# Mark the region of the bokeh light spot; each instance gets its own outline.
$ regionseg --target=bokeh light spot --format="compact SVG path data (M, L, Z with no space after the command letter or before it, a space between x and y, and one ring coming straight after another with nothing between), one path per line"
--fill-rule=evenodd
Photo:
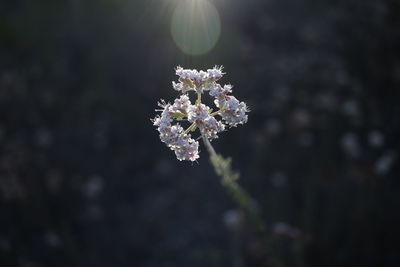
M200 55L205 54L211 50L216 44L219 38L221 29L220 18L218 12L213 4L212 4L206 0L185 0L178 4L173 15L171 25L171 31L172 37L177 46L186 54L195 55Z

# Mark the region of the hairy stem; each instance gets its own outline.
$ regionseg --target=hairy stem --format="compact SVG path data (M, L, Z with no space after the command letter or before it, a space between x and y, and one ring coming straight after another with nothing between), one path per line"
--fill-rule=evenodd
M259 235L261 243L265 250L266 261L269 267L270 266L278 267L283 266L281 259L277 256L277 252L272 239L267 236L266 229L264 222L256 208L255 203L248 193L236 182L240 176L238 172L232 170L231 165L231 158L225 158L218 154L217 153L202 130L201 128L201 136L210 156L210 161L217 175L221 177L221 183L228 191L238 206L243 210L254 229Z
M231 195L233 199L245 213L248 217L250 221L253 225L256 231L263 233L265 232L265 227L263 221L258 213L254 202L247 192L236 182L240 176L238 172L232 170L231 165L231 158L225 158L218 154L217 154L215 150L208 139L201 130L201 134L203 141L210 156L210 161L213 166L215 171L217 175L221 177L221 181L222 185L226 188Z

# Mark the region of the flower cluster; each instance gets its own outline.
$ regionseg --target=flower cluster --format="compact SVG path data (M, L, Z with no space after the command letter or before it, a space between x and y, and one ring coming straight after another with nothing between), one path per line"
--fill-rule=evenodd
M227 126L231 127L246 123L248 118L246 114L249 110L244 102L239 102L232 94L232 85L226 85L222 86L216 82L224 75L221 67L215 67L206 71L201 71L186 69L179 67L175 71L179 78L179 82L172 83L174 89L182 93L179 98L175 99L173 104L166 103L163 101L158 105L162 108L161 115L158 115L152 120L160 134L160 138L169 148L175 152L178 160L187 160L194 161L199 158L198 150L199 142L192 138L189 132L193 132L198 128L204 138L213 139L218 138L218 133L224 131ZM219 110L213 112L212 109L201 102L201 97L205 91L209 91L210 96L214 97L214 103ZM194 105L192 104L188 95L191 90L197 93L197 99ZM187 121L192 124L185 130L179 123L173 124L174 121ZM220 121L215 118L218 115L223 119Z
M215 67L206 71L200 71L188 69L184 69L177 66L176 73L179 77L179 83L172 82L173 88L178 91L185 93L192 90L198 93L203 93L203 92L211 89L215 86L217 81L223 76L222 67Z
M221 110L219 114L225 122L230 126L236 126L239 124L243 124L247 122L248 117L246 113L249 110L244 102L239 102L235 97L227 94L232 92L232 85L226 85L222 87L219 85L210 90L209 94L215 98L214 102L216 106Z

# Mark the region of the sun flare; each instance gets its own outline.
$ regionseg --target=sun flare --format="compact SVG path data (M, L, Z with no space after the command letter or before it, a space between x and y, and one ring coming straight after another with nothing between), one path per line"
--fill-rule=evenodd
M220 35L221 29L220 17L216 8L211 3L206 0L187 0L179 3L174 11L171 23L171 31L172 37L177 46L186 54L195 55L200 55L208 53L217 43Z

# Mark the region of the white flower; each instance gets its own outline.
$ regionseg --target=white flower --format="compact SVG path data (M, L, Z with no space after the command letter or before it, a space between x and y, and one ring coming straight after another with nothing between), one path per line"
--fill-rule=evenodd
M183 160L187 160L194 161L198 159L199 157L198 152L198 148L199 144L198 142L193 140L194 139L188 139L190 140L183 145L178 147L177 146L174 150L178 160L182 161Z
M225 96L226 95L230 93L232 93L232 85L224 85L224 87L218 84L216 84L216 86L210 90L209 94L214 97L220 98Z
M172 146L178 143L180 137L183 131L183 128L179 125L175 125L173 126L169 126L164 128L160 130L160 137L161 141L165 143L169 146Z
M176 73L179 77L179 82L172 82L173 88L182 93L172 104L168 104L163 101L159 105L162 109L161 115L157 115L153 120L153 125L157 127L161 141L165 143L170 149L174 151L178 160L185 160L194 161L199 158L199 143L195 140L191 138L189 132L194 131L199 128L203 137L210 139L210 140L218 138L218 133L224 131L227 125L231 127L246 123L248 119L247 113L249 111L245 103L241 102L231 95L232 91L232 85L226 85L222 86L216 82L224 75L221 67L215 67L206 71L199 71L177 67ZM210 96L215 97L214 102L219 110L215 112L208 106L200 102L201 98L200 96L205 91L209 91ZM191 103L188 92L193 91L198 94L198 100L195 105ZM185 120L192 124L185 130L179 123L173 124L174 120L185 121ZM222 120L217 120L215 116L221 116Z
M226 109L223 110L220 114L222 118L229 126L233 127L239 125L237 124L242 124L246 123L248 119L248 115L246 114L249 110L244 102L240 102L236 108L236 101L235 103L235 109L231 109L228 104Z
M197 77L197 72L196 70L184 69L182 67L178 66L176 70L176 76L177 74L180 78L180 80L193 79L196 75Z
M185 95L181 95L180 98L178 98L174 100L174 104L171 106L170 111L174 113L174 114L178 113L183 114L187 114L188 112L188 110L191 105L191 104L190 100L188 96L184 94Z
M218 133L224 131L225 127L225 126L221 121L217 121L214 117L210 116L209 116L204 120L203 129L205 133L208 138L213 139L218 138Z
M206 119L209 115L209 109L206 105L202 104L198 104L200 105L193 105L189 107L188 112L188 121L194 123L192 122L200 123Z
M215 66L213 69L209 69L207 70L208 78L215 80L219 80L224 74L222 71L222 66L220 67Z
M189 84L180 82L181 83L175 83L173 80L172 84L174 89L178 91L182 91L180 92L185 93L191 90L193 90L193 88L191 88Z
M203 91L208 91L215 87L217 81L223 76L222 67L215 66L213 69L209 69L205 72L206 71L200 71L188 69L184 69L181 67L177 67L176 73L179 77L179 83L172 82L173 88L178 91L185 93L192 90L198 93L203 93Z
M229 110L234 110L238 109L239 105L239 101L233 96L229 96L227 99L226 103L228 111Z

